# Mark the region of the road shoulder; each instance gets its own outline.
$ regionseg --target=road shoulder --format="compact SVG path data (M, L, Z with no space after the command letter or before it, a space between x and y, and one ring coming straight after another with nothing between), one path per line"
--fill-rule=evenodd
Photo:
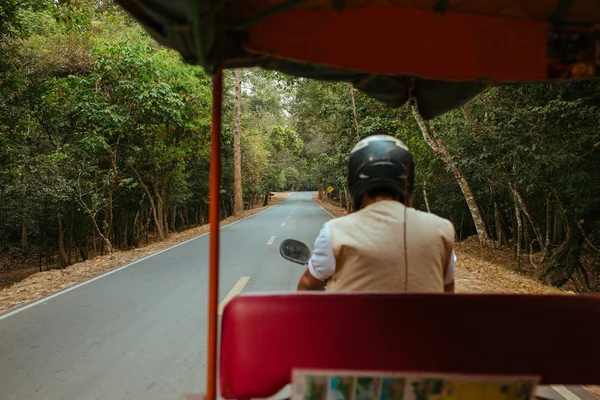
M93 258L83 262L76 263L64 269L54 269L35 273L20 281L0 290L0 313L5 313L31 302L40 299L122 267L136 262L143 258L150 257L172 247L207 234L209 230L209 223L201 226L170 234L168 238L161 242L150 243L141 247L129 250L119 251ZM220 223L221 228L264 211L281 203L287 199L290 193L276 193L268 206L246 210L239 216L227 218Z

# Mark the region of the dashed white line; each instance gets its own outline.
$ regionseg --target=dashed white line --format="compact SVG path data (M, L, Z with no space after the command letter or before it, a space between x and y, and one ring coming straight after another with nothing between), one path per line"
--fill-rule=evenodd
M271 236L267 243L267 245L271 245L273 244L276 237L277 236Z
M227 304L232 298L240 293L243 289L247 283L249 281L250 277L243 277L239 279L239 280L230 291L220 304L219 303L218 315L222 315L224 309Z
M563 397L567 400L581 400L580 398L563 385L550 385L552 389L553 389L557 392Z
M285 226L285 222L284 221L281 225L281 227L284 227Z

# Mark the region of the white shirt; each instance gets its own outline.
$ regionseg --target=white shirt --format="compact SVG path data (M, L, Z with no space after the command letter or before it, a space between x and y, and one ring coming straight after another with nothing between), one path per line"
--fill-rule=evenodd
M331 233L328 221L323 226L318 236L315 241L313 252L308 264L308 268L311 274L317 279L324 281L328 279L334 275L336 266L336 262L331 243ZM444 284L446 285L452 282L455 277L455 268L457 257L453 248L444 279Z

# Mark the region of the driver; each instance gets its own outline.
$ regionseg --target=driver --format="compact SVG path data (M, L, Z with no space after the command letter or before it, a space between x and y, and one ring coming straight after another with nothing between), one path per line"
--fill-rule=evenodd
M315 242L313 252L306 270L298 283L298 290L405 292L454 292L454 279L456 258L453 248L455 232L451 222L436 215L416 210L411 207L414 182L414 161L406 145L395 137L384 135L374 135L358 142L351 152L348 163L347 180L353 212L346 216L328 221L323 226Z

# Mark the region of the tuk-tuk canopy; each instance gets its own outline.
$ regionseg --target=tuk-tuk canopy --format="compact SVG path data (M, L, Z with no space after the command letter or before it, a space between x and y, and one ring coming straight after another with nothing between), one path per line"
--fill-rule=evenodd
M363 92L393 107L401 106L411 97L416 98L422 115L428 119L459 106L490 85L517 82L535 82L596 76L595 67L599 58L595 23L600 23L600 2L593 0L256 0L224 1L220 0L116 0L133 15L158 42L179 52L187 62L200 65L211 75L220 68L261 67L297 76L330 81L347 81ZM575 74L564 72L583 59L593 70L579 68Z

